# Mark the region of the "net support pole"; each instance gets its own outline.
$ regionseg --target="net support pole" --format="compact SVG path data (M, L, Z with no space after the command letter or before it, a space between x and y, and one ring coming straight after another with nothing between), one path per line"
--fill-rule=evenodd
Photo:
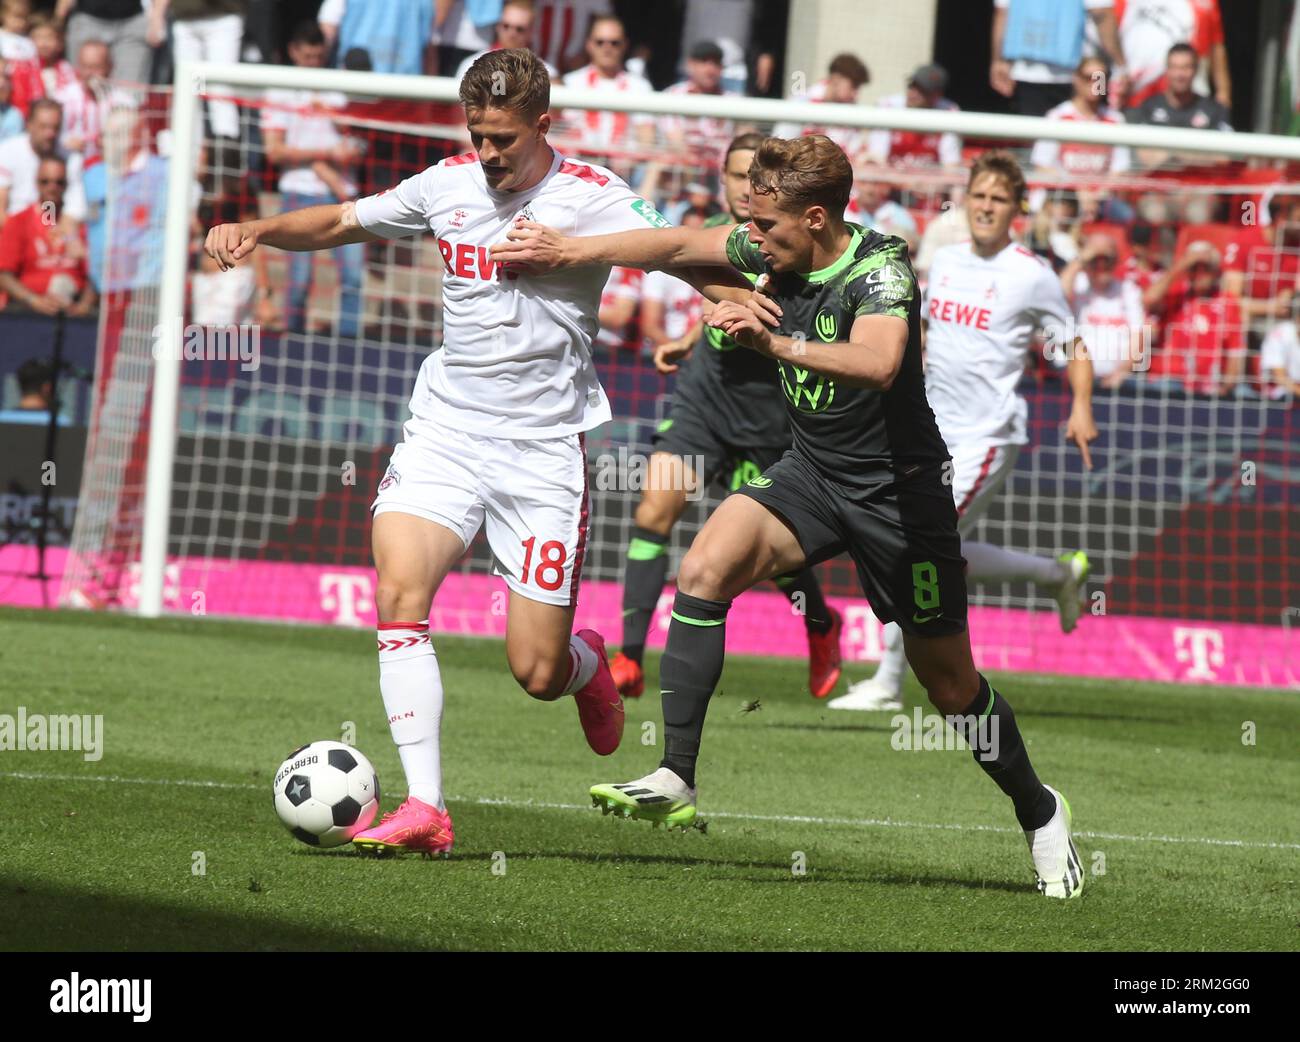
M171 153L168 168L167 206L162 247L164 252L157 318L152 333L153 375L144 501L138 615L155 618L162 613L165 569L169 537L170 505L176 440L181 358L193 172L192 164L197 134L198 89L192 64L183 61L177 64L171 107Z

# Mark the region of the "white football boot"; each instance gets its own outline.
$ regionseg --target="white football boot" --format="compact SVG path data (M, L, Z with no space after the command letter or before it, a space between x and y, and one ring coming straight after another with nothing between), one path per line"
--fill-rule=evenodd
M847 693L827 702L828 708L840 710L875 711L897 711L902 709L900 692L892 689L881 683L874 676L856 682L849 686Z
M687 787L682 779L670 769L662 767L638 780L625 783L606 783L593 786L589 790L594 806L599 807L604 814L612 813L620 817L651 821L657 827L662 824L670 828L688 828L693 824L696 814L697 789Z
M1056 811L1046 825L1034 830L1026 830L1025 834L1032 856L1037 877L1037 888L1045 897L1066 899L1078 896L1083 889L1085 873L1070 834L1071 814L1069 804L1057 790L1046 786L1056 800Z

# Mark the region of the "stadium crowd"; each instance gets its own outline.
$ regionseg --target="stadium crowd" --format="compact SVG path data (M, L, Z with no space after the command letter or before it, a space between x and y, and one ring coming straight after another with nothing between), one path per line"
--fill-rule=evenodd
M667 27L637 4L605 0L323 0L313 20L286 26L284 5L245 0L0 0L0 294L8 308L90 315L103 295L158 280L159 252L149 241L161 225L168 157L164 91L174 61L188 58L462 76L479 53L501 47L530 47L546 62L556 84L603 92L783 96L786 0L679 0ZM1210 156L1044 140L1023 153L1032 192L1017 230L1022 241L1057 270L1103 388L1151 380L1200 395L1300 395L1300 197L1277 190L1286 171ZM381 255L358 244L335 251L324 304L319 258L300 253L274 273L260 254L233 277L219 274L197 248L199 231L213 223L374 192L465 146L457 108L350 99L341 93L278 89L257 98L205 97L206 135L196 185L192 319L205 325L250 322L298 333L318 331L325 315L339 337L366 335L367 275L382 264L417 265L410 246ZM1060 120L1231 130L1232 92L1217 1L994 0L988 83L1020 113ZM958 135L778 123L776 136L826 133L846 151L856 172L848 218L906 240L923 281L936 248L968 236L959 202L969 161L995 141L963 141ZM719 158L730 137L753 127L728 120L563 109L551 138L565 154L611 167L675 223L702 223L720 211ZM696 334L702 300L675 278L616 269L601 304L601 349L626 358ZM854 104L871 78L871 54L838 53L796 96L820 104ZM882 107L954 110L947 70L931 62L875 102ZM116 205L111 241L135 258L129 274L105 259L110 190ZM434 136L393 133L393 123L434 124ZM1050 9L1052 32L1038 24Z

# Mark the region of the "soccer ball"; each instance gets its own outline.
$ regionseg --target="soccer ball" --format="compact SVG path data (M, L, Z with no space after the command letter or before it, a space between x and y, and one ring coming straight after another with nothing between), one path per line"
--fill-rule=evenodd
M318 741L295 750L277 769L274 779L274 806L281 821L296 838L309 845L326 848L343 844L368 827L377 813L380 796L378 778L369 760L356 749L336 741Z

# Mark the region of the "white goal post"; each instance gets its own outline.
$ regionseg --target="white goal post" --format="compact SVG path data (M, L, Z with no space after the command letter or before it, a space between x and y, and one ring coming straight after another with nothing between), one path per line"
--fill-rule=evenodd
M796 123L936 133L1030 141L1045 139L1268 159L1300 161L1300 139L1258 134L1231 134L1216 131L1058 121L1018 116L901 108L892 109L745 98L653 93L614 96L558 87L551 92L554 107L710 117L767 124ZM177 65L171 113L172 155L178 159L197 154L198 102L202 93L289 87L378 97L456 102L458 84L451 78L390 75L327 69L181 62ZM157 616L162 610L177 413L180 352L155 349L150 437L148 451L138 611L143 616ZM192 170L185 161L171 163L158 322L161 345L181 331L169 328L168 317L184 314Z

